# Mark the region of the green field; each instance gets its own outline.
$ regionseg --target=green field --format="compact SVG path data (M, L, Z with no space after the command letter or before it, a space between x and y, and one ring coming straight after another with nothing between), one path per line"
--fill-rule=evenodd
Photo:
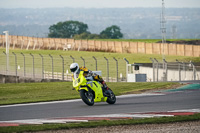
M132 42L142 42L151 43L155 43L159 41L163 41L160 39L96 39L94 40L103 41L119 41Z
M79 93L74 90L72 90L72 82L44 82L42 83L20 83L14 84L16 83L1 84L0 87L0 105L12 104L27 103L37 102L48 101L64 100L73 99L78 99L80 98ZM137 93L141 91L160 88L167 88L173 85L176 85L180 83L163 82L155 83L151 82L141 83L127 83L121 82L113 83L115 82L111 82L107 84L114 92L117 95L125 94L130 93Z
M119 41L134 42L140 42L151 43L155 43L163 41L160 39L91 39L93 40L108 41ZM165 41L178 41L182 40L187 41L196 40L200 40L200 39L168 39Z
M162 60L162 55L152 54L143 54L125 53L118 53L100 52L80 51L71 51L53 50L28 50L14 49L16 50L10 49L10 54L11 56L13 51L14 52L17 54L20 54L21 52L25 54L29 54L31 53L37 55L41 54L47 56L49 56L49 54L59 57L59 55L66 56L69 58L70 55L79 60L82 60L80 59L81 55L83 58L90 58L93 56L94 56L98 59L102 59L105 57L111 59L114 57L117 59L121 59L126 58L128 59L130 63L151 63L150 57L151 58L155 58L159 60ZM200 61L199 57L178 56L165 55L166 60L169 62L177 61L175 60L177 59L181 61L189 61L191 60L195 62L199 62ZM6 51L5 48L0 48L0 53L2 57L3 55L3 51Z

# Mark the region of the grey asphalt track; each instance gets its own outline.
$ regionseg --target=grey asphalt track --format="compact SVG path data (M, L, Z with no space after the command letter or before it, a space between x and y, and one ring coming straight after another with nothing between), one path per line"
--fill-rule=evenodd
M48 103L32 104L12 106L0 106L0 121L17 120L33 119L50 118L60 117L63 118L75 116L97 115L104 114L128 113L133 112L139 112L166 111L186 109L195 109L200 108L200 89L193 90L187 90L175 92L164 92L164 96L162 93L157 95L135 95L128 97L117 97L117 101L115 105L110 105L104 102L102 103L97 103L93 106L88 106L84 104L81 100L68 101Z

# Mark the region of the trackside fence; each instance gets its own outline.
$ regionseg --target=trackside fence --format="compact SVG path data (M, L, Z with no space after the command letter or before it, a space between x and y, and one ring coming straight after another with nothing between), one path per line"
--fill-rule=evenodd
M103 78L106 82L127 82L127 64L129 63L127 59L102 57L83 57L85 56L78 57L74 55L67 56L46 54L44 55L40 54L24 53L15 53L13 52L7 55L4 51L0 55L0 75L9 75L21 78L28 79L36 80L41 79L60 80L65 81L72 81L71 77L71 73L69 68L71 63L76 62L81 66L84 66L93 71L100 71ZM149 82L172 81L198 80L200 80L200 68L197 64L190 62L181 62L177 60L174 62L167 62L166 60L162 60L158 61L157 59L151 59L152 63L146 63L146 66L144 62L139 66L139 70L135 71L133 66L131 71L136 74L140 73L141 74L146 74L146 81Z
M177 62L167 62L165 59L161 60L160 61L155 58L154 59L150 58L151 62L152 60L152 65L150 68L146 67L142 67L145 68L143 71L145 73L145 71L149 71L153 73L152 74L148 74L148 76L147 80L156 82L163 81L181 81L196 80L200 80L200 69L199 65L192 62L181 62L177 60L175 61ZM146 72L147 73L149 72Z
M77 62L80 66L84 66L93 71L100 71L103 78L105 80L108 82L125 82L126 80L126 62L122 59L111 58L103 57L87 57L87 58L83 56L81 57L75 57L71 55L69 56L63 56L61 55L57 56L49 54L50 55L19 53L11 53L7 56L5 52L1 53L0 54L0 74L5 75L9 75L18 76L23 78L40 79L52 79L56 80L56 79L68 81L71 81L71 73L69 68L72 62Z

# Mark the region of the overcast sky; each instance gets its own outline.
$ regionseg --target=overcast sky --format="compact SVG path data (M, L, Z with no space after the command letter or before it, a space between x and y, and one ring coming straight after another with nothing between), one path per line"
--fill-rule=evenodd
M162 3L162 0L0 0L0 8L40 8L67 7L71 7L75 8L79 7L88 8L117 8L136 7L161 7ZM195 7L196 8L200 8L200 0L165 0L165 7L167 8L176 7L180 8L187 7L191 8Z

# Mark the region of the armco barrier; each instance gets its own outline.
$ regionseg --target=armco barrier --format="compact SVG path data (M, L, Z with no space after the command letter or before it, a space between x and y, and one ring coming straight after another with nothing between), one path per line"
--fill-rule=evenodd
M32 50L39 49L46 49L63 50L67 50L88 51L105 51L109 52L126 53L133 53L152 54L157 54L174 55L185 56L200 57L200 45L175 44L150 43L138 42L113 41L108 41L86 40L77 40L71 39L49 38L38 38L34 37L18 36L11 36L13 35L9 36L10 48L15 49L15 48L26 49L34 49ZM5 35L0 35L0 47L5 47Z

